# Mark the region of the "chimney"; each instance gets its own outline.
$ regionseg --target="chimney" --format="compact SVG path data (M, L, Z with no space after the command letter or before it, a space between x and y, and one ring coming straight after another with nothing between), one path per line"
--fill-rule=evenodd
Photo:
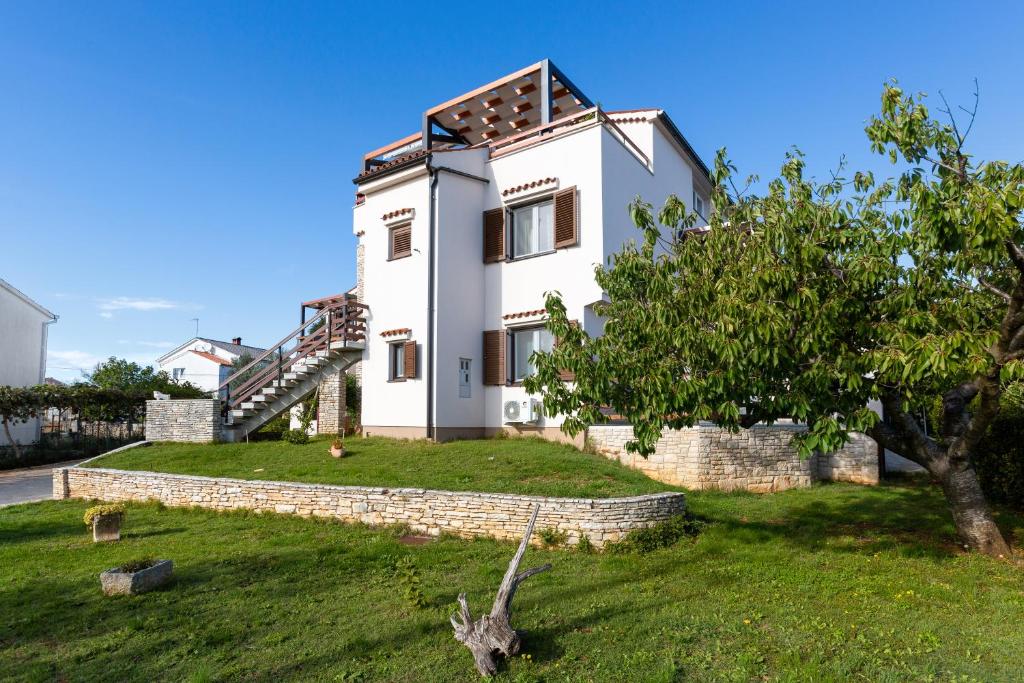
M232 339L232 344L239 345L243 344L242 343L242 338L240 337L236 337Z

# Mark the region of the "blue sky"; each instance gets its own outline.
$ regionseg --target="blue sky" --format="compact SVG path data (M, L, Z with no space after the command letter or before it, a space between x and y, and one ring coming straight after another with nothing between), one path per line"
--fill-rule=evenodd
M299 301L345 290L354 282L353 184L362 153L417 130L423 109L547 56L606 109L662 106L708 162L725 145L742 172L770 178L793 143L807 152L810 170L824 175L844 152L853 166L888 173L887 163L870 155L861 129L876 108L882 82L895 75L906 86L970 105L974 77L980 80L981 104L970 147L982 158L1024 159L1024 58L1019 48L1024 6L1019 3L690 3L548 3L542 12L513 4L347 3L33 3L0 3L0 275L61 316L51 329L49 374L66 380L110 354L147 363L192 335L196 316L203 336L270 344L297 324Z

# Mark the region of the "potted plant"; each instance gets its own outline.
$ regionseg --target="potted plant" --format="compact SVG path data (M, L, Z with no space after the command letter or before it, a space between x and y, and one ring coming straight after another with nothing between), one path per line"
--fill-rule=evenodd
M124 504L104 504L91 507L85 513L83 520L87 526L92 528L94 542L115 541L120 540L120 527L126 512Z
M343 457L345 453L343 436L340 434L335 437L331 444L330 453L334 458L339 458Z
M173 562L169 560L159 560L147 558L126 563L120 566L105 571L100 574L100 579L103 592L107 595L134 595L152 590L168 582L173 574Z

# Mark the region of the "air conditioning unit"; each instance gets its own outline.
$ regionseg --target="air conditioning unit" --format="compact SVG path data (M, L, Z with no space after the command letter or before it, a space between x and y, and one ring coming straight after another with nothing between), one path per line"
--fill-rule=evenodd
M542 412L542 402L532 398L524 400L512 400L504 402L504 417L506 423L520 423L535 422L540 419Z

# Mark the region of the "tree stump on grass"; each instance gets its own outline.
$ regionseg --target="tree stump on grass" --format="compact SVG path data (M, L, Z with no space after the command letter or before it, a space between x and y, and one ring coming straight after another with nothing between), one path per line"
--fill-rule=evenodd
M510 625L511 604L518 586L529 577L552 568L550 563L518 573L518 568L529 542L540 507L536 505L518 548L508 567L495 598L490 614L483 615L473 622L464 592L459 594L461 624L454 613L450 618L456 639L464 644L473 654L477 670L484 676L492 676L497 673L497 656L511 657L519 651L521 643L519 635Z

